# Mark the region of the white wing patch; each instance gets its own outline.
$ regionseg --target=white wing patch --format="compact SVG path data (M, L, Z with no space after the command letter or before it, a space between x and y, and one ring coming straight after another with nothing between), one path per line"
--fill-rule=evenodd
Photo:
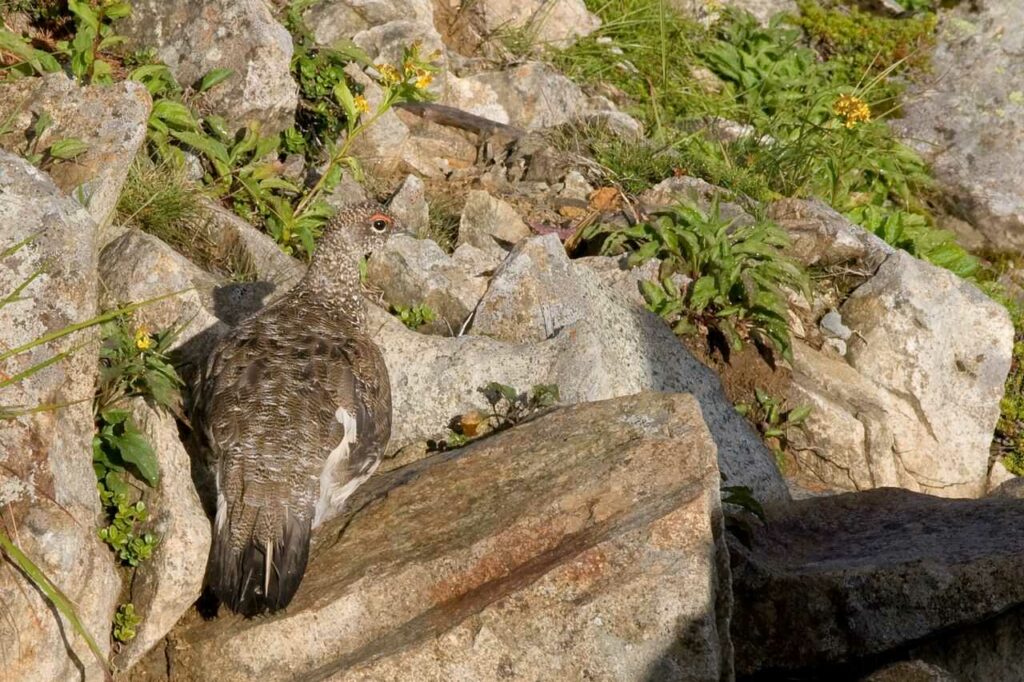
M218 534L223 528L227 519L227 502L221 485L220 476L220 464L218 463L215 475L215 485L217 492L217 501L215 523L215 527Z
M342 424L344 430L343 439L327 458L320 476L320 493L317 503L312 528L317 528L329 513L334 510L335 489L336 485L335 475L347 461L349 455L350 447L355 441L357 437L357 426L356 419L343 408L339 407L335 414L337 421ZM351 481L343 487L347 488Z

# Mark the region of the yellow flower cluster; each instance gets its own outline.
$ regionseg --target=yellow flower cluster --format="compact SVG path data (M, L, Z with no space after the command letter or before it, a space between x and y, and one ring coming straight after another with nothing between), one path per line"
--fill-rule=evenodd
M861 122L867 122L871 120L871 114L870 109L866 102L857 96L843 94L839 97L833 105L833 109L837 116L843 119L844 124L846 128L851 129Z
M433 79L433 74L424 69L421 68L416 70L416 77L415 86L419 89L426 89L431 83Z
M377 64L376 67L381 77L385 84L390 85L396 84L402 80L402 75L395 67L389 64Z
M148 329L144 326L137 328L134 337L134 342L137 349L141 351L146 351L153 347L154 343L153 339L149 333Z
M358 95L354 97L354 104L357 111L361 113L365 113L369 111L370 106L366 98L362 95Z

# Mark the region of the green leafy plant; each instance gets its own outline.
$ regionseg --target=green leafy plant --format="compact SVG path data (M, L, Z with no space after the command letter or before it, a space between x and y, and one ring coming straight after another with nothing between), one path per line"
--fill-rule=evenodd
M0 26L0 57L4 57L0 62L0 80L4 80L49 73L60 71L61 67L59 61L51 54L43 50L33 47L28 39Z
M37 115L21 153L23 157L30 163L45 170L59 162L73 160L88 150L88 145L78 138L64 138L56 140L44 147L40 146L45 134L54 124L52 116L44 110ZM0 126L0 135L12 132L7 126Z
M75 34L72 41L58 41L58 49L68 56L72 73L80 82L106 84L114 82L111 62L102 58L102 53L108 49L124 42L125 38L115 34L112 23L131 14L131 8L128 2L113 0L67 0L68 10L73 14L75 22Z
M966 278L975 275L979 269L979 260L960 247L952 233L937 229L929 225L925 216L898 209L885 209L877 206L870 205L854 208L845 215L890 244Z
M179 411L181 381L166 354L176 335L176 330L170 329L153 333L144 326L134 326L129 316L118 316L103 325L104 342L100 352L100 380L95 399L96 431L93 440L93 466L102 503L111 523L99 531L99 537L108 544L124 564L134 567L149 558L158 541L155 534L141 529L149 517L146 505L137 496L127 473L151 487L158 485L160 471L157 456L145 435L134 422L129 411L118 406L127 398L142 397L172 412Z
M871 79L883 74L887 76L899 76L909 71L926 69L929 61L929 48L933 44L936 18L931 12L910 18L890 18L847 7L829 9L812 0L799 0L800 13L793 18L794 23L804 29L817 53L827 61L833 80L852 82ZM885 107L891 107L901 88L899 81L888 77L876 93L876 103ZM931 10L929 0L903 0L904 7L910 10Z
M104 343L100 352L101 363L100 380L96 403L101 413L125 397L140 396L151 400L157 405L176 412L180 399L179 390L182 383L167 354L177 335L177 330L172 328L152 333L146 326L134 326L129 316L118 316L103 325Z
M149 520L148 511L143 501L130 502L127 493L115 493L101 488L101 499L110 519L110 524L98 531L99 538L108 544L122 563L127 566L136 567L150 558L158 543L158 539L155 534L139 529Z
M936 26L932 14L894 20L844 8L826 9L812 0L801 1L801 13L764 26L745 13L727 10L710 27L702 27L649 0L607 0L593 7L604 22L599 31L553 58L575 78L612 86L646 123L654 142L648 146L597 139L589 143L590 152L619 185L634 193L671 174L690 174L764 202L780 196L820 196L848 217L896 245L959 274L971 274L975 262L940 231L934 230L927 206L934 189L928 168L916 154L896 141L885 120L897 111L893 101L907 75L927 68L927 51ZM718 121L735 121L749 127L746 133L721 137Z
M1000 415L996 427L992 446L993 453L1000 458L1008 470L1019 476L1024 475L1024 308L1015 298L1008 295L1004 286L995 279L1000 272L987 273L994 280L981 283L987 293L1005 306L1009 313L1014 327L1014 342L1012 350L1010 369L1006 379L1003 397L1000 402Z
M556 405L560 399L558 386L553 384L539 384L532 387L529 392L521 392L510 386L491 381L479 390L488 402L491 411L487 418L492 429L506 428L519 423L535 412Z
M329 140L335 140L347 130L348 113L334 94L335 87L349 82L344 68L352 61L368 67L372 62L365 53L354 45L343 41L332 47L318 45L302 17L303 12L313 4L313 0L293 0L285 13L285 25L293 37L294 52L291 63L291 72L299 87L300 100L296 115L296 126L284 135L284 146L286 151L294 153L307 153L322 150Z
M223 118L214 115L199 117L187 103L187 98L162 65L146 64L135 69L131 75L145 83L156 98L149 122L149 136L156 157L184 165L183 148L198 153L204 170L203 185L216 196L230 203L235 212L250 222L267 230L287 253L303 252L309 257L322 228L334 211L323 197L336 186L346 168L361 178L361 168L350 152L352 143L396 103L427 98L425 87L436 68L421 57L415 45L405 50L401 66L377 65L383 95L374 110L361 94L354 94L341 71L331 72L329 93L318 88L306 91L307 109L314 96L317 108L334 112L331 125L312 125L306 133L330 134L334 137L318 140L318 146L328 158L325 169L311 187L305 187L281 176L280 153L300 147L304 151L313 152L297 131L286 131L283 144L280 135L263 136L255 125L235 133L229 130ZM199 86L215 87L225 75L210 73ZM342 52L334 51L332 59L341 59ZM339 131L343 139L335 141Z
M434 311L428 306L424 304L420 304L413 306L402 306L400 305L392 306L393 312L405 326L413 330L417 329L426 324L433 322L436 318Z
M780 469L784 467L786 450L791 445L790 435L793 429L803 425L811 413L811 406L803 405L789 409L785 409L782 401L769 395L759 389L755 389L755 403L739 403L735 409L754 424L773 453Z
M692 204L683 203L654 215L648 221L626 229L595 228L588 236L603 236L602 253L628 252L630 264L639 265L655 257L661 261L658 281L643 281L641 289L649 308L668 321L678 334L721 332L731 349L739 349L747 340L773 350L791 360L791 344L784 287L810 294L806 273L781 251L789 242L783 231L771 222L763 221L741 224L721 217L717 200L707 212Z
M114 639L122 643L126 643L134 639L137 633L137 628L141 621L141 619L136 613L134 605L130 602L119 605L115 614L113 622L113 635Z
M102 488L115 494L127 495L130 491L122 474L129 472L139 479L151 486L156 486L159 480L159 469L156 454L143 433L138 428L127 409L108 408L101 411L97 420L97 432L93 440L93 463L95 472Z

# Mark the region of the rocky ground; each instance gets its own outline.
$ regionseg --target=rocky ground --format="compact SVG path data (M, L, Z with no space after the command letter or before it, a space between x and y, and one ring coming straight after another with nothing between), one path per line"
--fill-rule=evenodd
M864 17L927 17L929 66L899 79L900 116L877 122L889 136L920 156L928 190L892 190L885 220L927 220L926 238L869 223L863 185L841 196L813 185L758 192L752 177L696 159L651 116L653 83L630 90L628 58L597 79L566 61L618 49L615 21L581 0L446 2L138 0L87 4L96 22L61 14L62 3L16 3L3 14L0 93L0 562L0 670L12 680L101 680L110 672L122 680L730 680L734 679L1019 680L1024 549L1017 422L1020 288L1014 262L1024 238L1021 19L1015 0L963 3L929 14L929 1L863 3ZM195 371L220 336L300 278L321 206L336 208L368 198L381 199L417 235L395 237L365 265L371 330L389 365L395 424L386 462L341 515L318 531L307 576L293 604L281 614L245 620L201 600L210 539L210 474L187 419ZM722 234L778 227L781 241L758 247L797 274L788 286L765 285L781 302L782 346L744 327L732 351L719 314L692 318L657 303L651 282L691 306L704 273L671 268L672 244L641 259L640 226L678 205L724 219ZM800 142L772 122L714 115L664 126L754 155ZM658 7L691 20L694 33L728 25L755 32L781 11L815 17L809 3L735 0L756 18L745 25L720 4L677 0ZM728 80L730 62L695 47L692 81L711 97L748 97ZM817 125L851 130L869 121L827 109ZM608 149L640 154L635 167L611 162ZM882 184L897 171L881 164L865 175ZM762 286L745 274L730 295ZM382 63L411 66L392 80ZM651 166L672 144L678 155Z

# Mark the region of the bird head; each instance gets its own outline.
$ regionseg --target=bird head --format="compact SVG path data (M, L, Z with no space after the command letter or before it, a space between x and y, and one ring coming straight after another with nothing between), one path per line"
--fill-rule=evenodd
M365 202L342 208L327 224L320 247L322 250L327 243L340 245L351 255L359 259L380 250L391 236L398 234L409 234L399 220L382 206L375 202Z

